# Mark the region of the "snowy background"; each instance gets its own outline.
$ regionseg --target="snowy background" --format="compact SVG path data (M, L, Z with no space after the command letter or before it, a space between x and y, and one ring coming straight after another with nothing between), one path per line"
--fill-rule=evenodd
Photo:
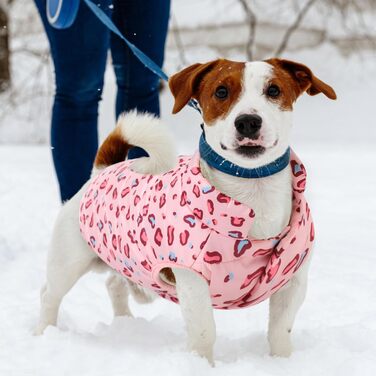
M244 310L215 313L218 335L215 351L216 367L212 368L202 359L186 352L184 327L178 306L160 299L150 305L140 306L131 301L134 318L113 318L104 283L106 276L93 274L83 277L63 302L57 328L49 327L41 338L32 336L39 309L39 290L44 280L45 262L52 226L60 205L48 142L48 133L53 76L46 54L47 44L30 1L16 0L11 9L13 23L12 54L13 89L0 95L0 376L121 375L270 375L376 375L376 274L374 270L376 259L375 233L376 185L376 128L374 111L376 98L376 54L353 24L352 16L343 21L335 12L320 17L321 7L312 8L283 56L308 64L317 76L335 88L339 99L334 102L323 96L303 96L296 105L293 147L308 168L307 196L315 219L317 239L310 275L307 299L299 313L293 332L294 354L288 359L269 358L266 336L268 310L267 302ZM220 56L243 60L247 32L242 9L236 0L191 0L173 0L172 30L179 27L184 53L176 47L176 35L171 32L166 53L165 70L171 74L186 63L208 60ZM256 52L261 57L279 43L280 29L294 18L296 1L289 7L278 8L278 4L287 2L269 1L274 7L256 7L260 23ZM175 135L181 152L190 153L195 149L200 131L198 114L188 108L176 116L171 115L172 99L166 88L161 95L162 117ZM114 125L114 97L116 89L110 63L100 110L100 131L102 139ZM373 15L367 10L362 16L365 23ZM279 23L268 24L277 11ZM376 34L374 26L366 32Z

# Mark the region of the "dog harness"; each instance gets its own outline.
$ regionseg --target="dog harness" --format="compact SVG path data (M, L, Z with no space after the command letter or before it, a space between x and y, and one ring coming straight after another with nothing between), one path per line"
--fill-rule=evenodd
M309 208L304 196L306 170L295 154L291 151L290 162L293 189L291 218L289 224L278 236L260 240L247 236L257 213L252 209L219 191L204 178L199 167L200 154L196 152L193 156L181 156L177 166L172 170L160 175L142 175L131 170L132 161L125 161L108 167L92 180L81 200L79 218L82 236L97 255L112 268L139 285L153 290L163 298L178 302L175 286L160 279L160 271L165 268L185 268L200 274L208 282L213 308L231 309L249 306L265 300L288 282L303 264L312 248L314 237L314 230Z

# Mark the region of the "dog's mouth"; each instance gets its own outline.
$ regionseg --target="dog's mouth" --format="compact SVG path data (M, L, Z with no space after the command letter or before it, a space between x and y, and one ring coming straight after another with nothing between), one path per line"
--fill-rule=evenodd
M241 145L235 149L236 153L241 154L239 155L245 156L249 158L254 158L264 153L266 149L264 146L258 145Z
M270 146L263 145L261 141L255 140L251 140L243 141L245 140L240 140L235 144L233 148L229 148L222 143L221 142L221 147L224 151L229 149L234 151L238 154L245 157L250 158L255 158L263 154L266 150L271 148L277 145L278 143L278 139Z

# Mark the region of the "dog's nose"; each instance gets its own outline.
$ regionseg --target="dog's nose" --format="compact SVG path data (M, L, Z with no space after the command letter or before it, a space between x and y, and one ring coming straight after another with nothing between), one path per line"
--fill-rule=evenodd
M257 133L260 129L262 124L262 119L259 115L255 115L244 114L239 116L235 119L235 127L239 133L239 134L243 136L251 139L256 137Z

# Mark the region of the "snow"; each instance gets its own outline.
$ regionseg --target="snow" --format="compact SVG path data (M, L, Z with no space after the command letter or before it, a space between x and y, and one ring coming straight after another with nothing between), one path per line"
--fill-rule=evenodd
M32 337L32 331L37 321L39 305L39 289L44 280L45 261L52 225L58 209L58 196L48 147L0 147L0 160L8 162L2 164L2 177L0 181L0 205L2 213L0 233L0 375L91 375L193 375L226 375L230 374L275 375L311 375L374 375L376 371L376 302L374 298L376 279L374 271L375 249L370 237L376 226L374 211L376 204L374 189L376 182L375 174L371 174L376 158L376 151L353 147L349 153L347 148L323 146L313 147L297 145L296 150L305 163L309 173L309 180L307 196L313 211L317 234L316 248L310 273L307 299L299 313L293 333L294 352L290 359L269 358L266 338L267 302L248 309L227 312L215 311L218 335L215 351L216 366L213 370L203 359L186 351L184 325L177 305L160 299L149 305L139 306L131 300L131 308L136 318L118 318L113 321L111 308L104 284L105 276L92 273L84 277L67 296L62 305L57 328L50 326L42 337Z
M215 348L216 368L211 368L206 361L186 351L184 326L178 305L159 299L149 305L139 306L131 299L131 308L135 318L113 318L104 283L106 276L91 273L82 278L63 301L57 327L49 327L42 337L33 337L32 332L37 322L39 307L39 290L44 281L46 256L53 223L59 208L57 185L48 146L14 145L0 145L0 376L127 375L246 375L327 375L376 375L376 274L374 270L376 247L372 239L376 226L376 175L374 166L376 161L376 128L374 124L374 104L376 99L375 56L364 52L360 55L340 56L326 44L319 49L295 52L287 57L306 63L318 76L336 89L339 101L329 101L323 96L304 96L296 106L292 146L305 164L308 171L307 197L315 220L317 240L309 278L308 295L298 315L293 333L294 354L288 359L270 358L266 336L268 311L267 303L241 310L215 313L218 336ZM172 98L166 88L162 95L162 117L177 140L180 152L191 153L196 146L200 132L200 116L188 107L176 116L171 116ZM100 113L100 128L101 140L113 128L115 87L113 73L110 67L106 73L106 81ZM25 133L24 122L17 123L14 116L8 116L6 126L0 133L13 142ZM189 62L204 61L216 57L216 52L204 46L187 51ZM236 8L228 7L229 0L214 8L211 18L221 22L227 17L237 17ZM166 70L172 74L179 62L175 51L167 51ZM176 15L185 27L185 2L179 0ZM27 131L34 140L44 139L35 125L31 124ZM43 114L40 121L47 121L47 106L34 108ZM204 22L207 15L197 13L196 23ZM27 66L31 59L19 62L19 68ZM47 131L49 125L45 122L42 130ZM197 7L201 1L193 0Z

